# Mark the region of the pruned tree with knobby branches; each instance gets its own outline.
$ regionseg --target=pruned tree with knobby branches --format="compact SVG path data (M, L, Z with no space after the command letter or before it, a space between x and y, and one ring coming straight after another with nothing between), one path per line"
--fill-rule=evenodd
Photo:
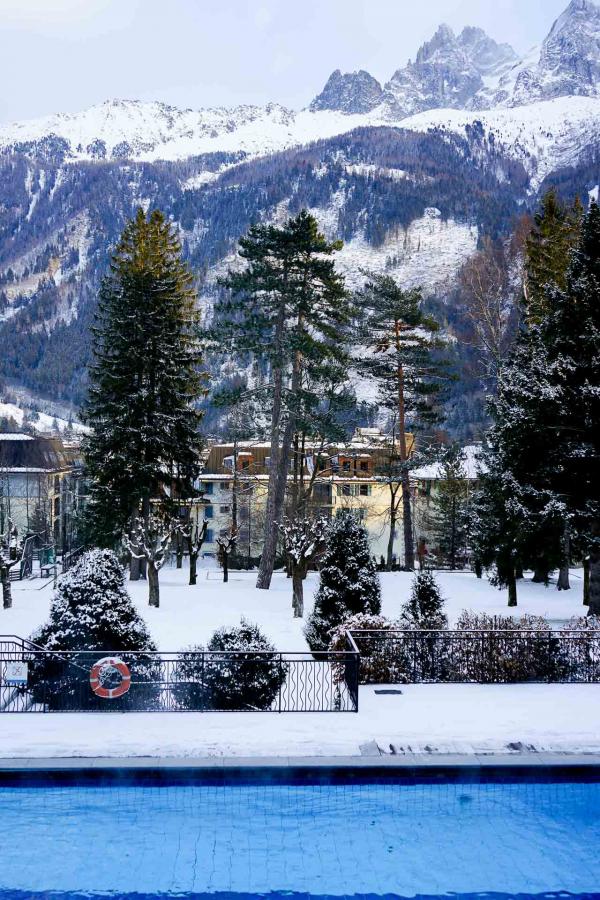
M175 523L171 521L165 521L156 516L151 516L146 520L141 517L135 518L132 523L130 534L123 534L123 543L134 559L145 560L147 564L147 572L149 588L149 605L158 608L160 604L159 577L159 572L166 561L169 547L176 527Z
M292 575L293 595L292 606L295 618L301 618L304 612L303 583L307 575L310 564L324 549L329 526L329 522L325 516L314 518L298 518L293 520L285 519L280 523L279 528L285 550L290 562Z

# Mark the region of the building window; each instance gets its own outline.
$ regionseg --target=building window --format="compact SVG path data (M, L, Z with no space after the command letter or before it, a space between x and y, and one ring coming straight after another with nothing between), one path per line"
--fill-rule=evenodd
M361 461L360 464L360 468L361 472L368 472L369 470L369 465L368 461Z
M230 506L228 505L221 505L219 508L219 512L223 514L228 514L230 511Z
M371 485L361 484L359 487L359 495L362 496L371 496L371 494L372 490Z
M208 495L212 495L213 493L213 483L211 482L204 482L203 485L202 489L204 494Z
M222 493L226 493L230 491L231 487L231 483L229 482L224 482L220 484L220 489Z
M204 512L205 519L212 519L213 517L213 507L211 506L206 506Z
M206 540L207 543L211 543L214 542L214 533L212 529L207 529L205 541Z

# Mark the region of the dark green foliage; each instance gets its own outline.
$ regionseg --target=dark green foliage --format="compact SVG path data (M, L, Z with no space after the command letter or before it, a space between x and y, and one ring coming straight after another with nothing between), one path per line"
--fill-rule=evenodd
M143 655L157 650L143 620L137 612L125 588L123 570L115 554L108 550L92 550L84 555L68 573L62 577L52 600L49 621L32 635L32 641L48 651L78 651L66 661L59 656L41 656L31 660L31 682L37 702L46 703L53 709L87 708L118 709L131 705L152 707L157 696L153 686L135 685L121 698L109 701L95 696L89 685L90 667L101 657L116 653L130 665L133 681L158 681L155 663L152 657ZM134 658L127 655L131 651L141 651L142 655Z
M312 651L328 649L333 630L352 615L360 613L379 614L381 609L381 593L379 579L371 556L366 532L350 512L344 511L334 519L330 527L320 572L320 584L315 597L314 608L307 622L304 634Z
M126 227L111 262L111 273L103 282L94 329L94 362L90 369L90 389L84 417L93 430L85 445L86 464L93 483L89 511L96 542L112 545L142 501L156 495L161 485L178 480L186 497L198 468L200 444L198 429L200 416L193 405L202 393L197 315L191 274L181 260L180 246L172 227L157 210L147 218L141 209Z
M425 570L415 574L409 599L403 606L399 623L401 627L408 628L434 630L447 628L448 622L447 617L443 611L444 601L433 573Z
M466 552L468 540L469 505L469 486L465 473L460 445L454 444L447 448L443 448L440 455L441 478L436 481L430 527L440 556L440 562L453 570L460 567Z
M281 661L275 647L264 636L258 627L242 619L240 626L224 627L215 632L208 643L204 657L194 655L205 650L200 646L191 648L179 655L177 669L180 683L174 686L173 691L177 700L184 709L237 710L267 710L271 708L286 678L286 666Z
M547 290L553 287L564 290L566 286L566 279L571 253L577 243L580 233L583 209L578 199L570 208L560 201L556 190L552 188L543 196L540 211L536 214L534 227L526 243L526 283L525 312L529 322L540 322L547 310Z

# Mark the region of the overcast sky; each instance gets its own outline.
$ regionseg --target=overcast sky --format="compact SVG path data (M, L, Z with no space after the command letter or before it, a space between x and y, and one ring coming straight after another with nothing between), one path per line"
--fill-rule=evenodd
M335 67L347 71L364 68L383 81L415 54L420 44L429 38L442 21L458 30L467 24L482 26L497 40L510 42L521 53L542 40L556 17L567 6L567 0L333 0L0 0L0 72L1 78L0 121L12 121L61 111L73 112L109 98L156 99L184 107L275 102L298 109L308 104Z

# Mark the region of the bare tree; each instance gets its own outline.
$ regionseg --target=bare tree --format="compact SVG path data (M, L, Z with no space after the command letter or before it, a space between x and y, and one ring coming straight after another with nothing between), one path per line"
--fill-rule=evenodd
M519 235L508 244L486 239L481 250L469 259L462 268L458 280L459 291L458 304L466 324L466 333L460 337L476 351L481 377L494 391L500 368L512 343L518 319L516 300L522 288L523 274L522 242Z
M192 522L180 526L179 529L183 540L187 540L189 548L189 584L194 586L197 582L197 562L201 548L205 541L208 528L208 521L204 520L201 526Z
M323 516L315 519L301 518L293 520L285 519L279 526L286 552L290 561L292 572L293 597L292 606L295 618L301 618L304 613L303 584L307 574L309 565L324 548L325 540L329 525L328 520Z
M237 540L237 533L231 530L224 535L218 537L216 542L219 548L218 554L223 567L223 581L228 583L228 565L229 557L235 548Z
M155 516L151 516L146 520L138 516L132 523L130 535L123 535L123 541L125 546L129 551L133 559L146 560L149 589L149 605L158 608L160 604L159 585L159 572L166 560L168 550L176 525L172 522L165 522Z
M12 520L8 519L8 524L7 533L0 544L0 579L2 584L3 600L3 608L8 609L12 607L12 596L10 576L11 570L21 562L23 552L23 548L19 538L17 527L13 524Z

